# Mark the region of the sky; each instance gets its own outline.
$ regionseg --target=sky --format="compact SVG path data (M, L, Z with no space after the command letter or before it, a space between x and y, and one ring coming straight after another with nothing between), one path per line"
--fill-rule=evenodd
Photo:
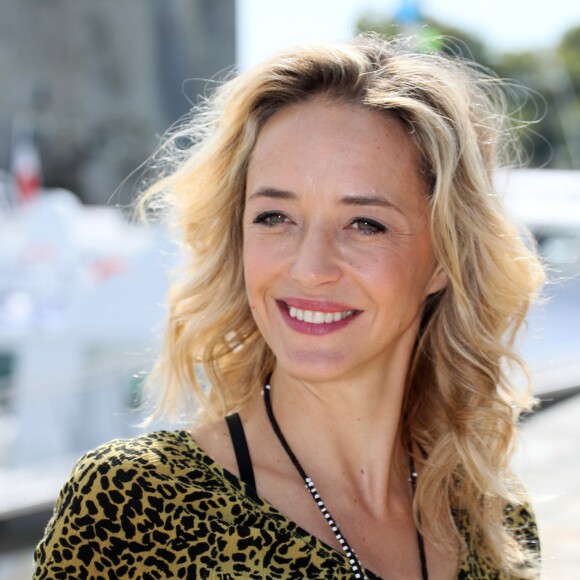
M273 53L291 44L307 41L345 41L351 36L357 19L362 13L371 12L389 18L396 12L402 0L237 0L238 32L238 63L241 69L245 69ZM439 20L475 33L491 47L500 51L537 50L548 47L558 41L563 31L575 25L580 25L580 0L486 0L481 3L468 0L422 0L419 5L422 12Z

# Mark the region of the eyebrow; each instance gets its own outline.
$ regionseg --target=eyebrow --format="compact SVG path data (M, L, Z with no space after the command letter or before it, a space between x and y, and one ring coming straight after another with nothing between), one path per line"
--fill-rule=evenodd
M248 199L252 199L258 197L262 197L274 199L296 199L299 197L294 193L289 191L268 187L260 188L251 194Z
M381 196L369 195L360 195L353 194L344 196L340 200L341 204L349 206L373 206L389 208L402 213L401 209L390 201ZM249 196L249 200L258 197L263 197L273 199L294 200L298 199L297 194L293 192L269 187L262 187Z
M352 206L374 206L390 208L402 213L401 209L390 201L381 196L353 195L347 195L340 199L342 204Z

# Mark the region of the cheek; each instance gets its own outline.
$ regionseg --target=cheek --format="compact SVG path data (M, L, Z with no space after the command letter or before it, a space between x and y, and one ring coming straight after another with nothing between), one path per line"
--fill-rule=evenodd
M243 258L243 268L246 291L249 305L251 309L255 308L254 288L255 282L255 274L256 270L255 265L255 258L252 252L244 245Z
M342 258L344 263L352 273L368 287L379 287L386 282L392 284L394 280L399 279L401 264L404 260L392 248L384 247L378 245L373 247L365 246L348 249L342 253Z
M243 259L243 264L244 276L249 305L251 309L255 309L256 305L267 286L267 282L273 267L270 253L266 251L263 244L255 243L255 240L250 239L244 244Z
M270 279L283 269L287 263L289 258L293 253L293 247L291 241L286 236L266 235L257 234L252 232L244 238L243 261L244 273L246 277L246 284L251 287Z
M400 300L422 301L427 293L425 289L433 271L433 264L428 251L420 246L392 246L368 248L364 251L345 253L343 257L349 268L370 294L374 295L379 302L386 300Z

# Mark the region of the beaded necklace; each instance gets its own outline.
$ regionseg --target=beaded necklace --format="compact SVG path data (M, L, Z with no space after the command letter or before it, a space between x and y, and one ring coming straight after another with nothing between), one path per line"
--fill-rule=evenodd
M311 495L321 513L326 520L349 561L355 579L367 579L363 566L326 507L312 480L306 473L297 459L285 438L274 415L270 398L271 384L267 383L262 393L264 398L267 415L272 428L289 458L305 483L305 486ZM428 580L428 574L426 562L426 557L423 538L417 529L418 544L421 563L422 579ZM410 478L413 494L415 493L417 474L415 470L412 449L409 444L410 470Z

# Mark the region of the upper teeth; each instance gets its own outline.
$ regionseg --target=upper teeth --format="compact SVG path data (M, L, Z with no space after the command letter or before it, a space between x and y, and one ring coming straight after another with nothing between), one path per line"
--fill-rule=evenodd
M315 324L329 323L336 322L353 315L354 311L353 310L349 310L341 312L325 312L304 310L290 306L289 311L290 316L299 320Z

